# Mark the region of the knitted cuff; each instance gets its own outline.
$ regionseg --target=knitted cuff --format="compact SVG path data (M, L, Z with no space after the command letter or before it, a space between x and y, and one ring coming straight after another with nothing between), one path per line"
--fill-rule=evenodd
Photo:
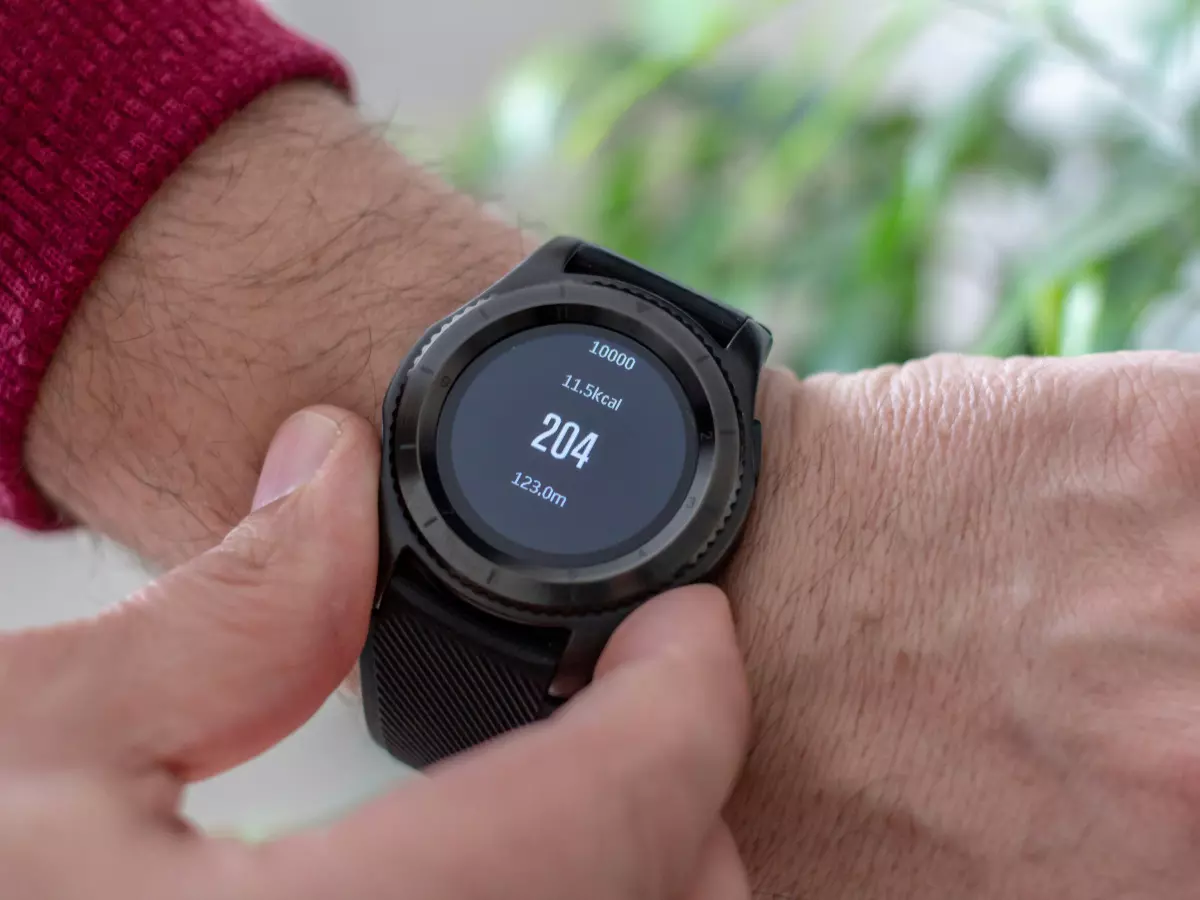
M251 0L0 0L0 516L32 529L62 526L61 518L35 489L23 465L23 438L42 380L70 317L107 254L144 205L180 163L234 113L273 86L290 79L312 76L348 90L348 75L335 57L282 27Z

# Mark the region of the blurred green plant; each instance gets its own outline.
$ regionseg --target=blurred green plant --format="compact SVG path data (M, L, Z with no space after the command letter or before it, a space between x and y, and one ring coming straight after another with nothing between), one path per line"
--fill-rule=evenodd
M1200 93L1188 79L1200 15L1198 0L1165 0L1147 5L1130 29L1134 42L1119 53L1085 27L1064 2L1026 2L1019 12L969 1L906 0L886 10L858 41L834 38L837 29L809 14L803 28L776 26L785 3L742 0L638 0L627 29L583 45L540 52L520 66L451 157L450 176L459 186L482 196L504 195L559 230L577 233L763 317L777 328L783 362L801 371L853 369L904 360L946 347L996 354L1075 354L1184 340L1187 333L1166 316L1196 325L1194 260L1200 221ZM895 87L927 48L953 42L946 17L988 28L988 49L970 76L947 61L932 73L942 99ZM1056 67L1090 86L1081 99L1065 101L1069 127L1032 123L1026 109ZM1001 224L973 237L973 252L963 253L963 219L981 205ZM770 31L806 33L785 55L754 48L781 43Z

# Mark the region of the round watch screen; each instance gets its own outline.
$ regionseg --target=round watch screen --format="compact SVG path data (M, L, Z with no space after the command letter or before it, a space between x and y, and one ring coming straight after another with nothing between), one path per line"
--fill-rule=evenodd
M625 554L660 531L679 509L696 471L697 441L695 419L678 380L658 357L636 341L605 328L576 324L537 327L502 340L469 364L450 390L437 427L437 461L443 487L458 518L476 535L506 554L524 562L600 561Z

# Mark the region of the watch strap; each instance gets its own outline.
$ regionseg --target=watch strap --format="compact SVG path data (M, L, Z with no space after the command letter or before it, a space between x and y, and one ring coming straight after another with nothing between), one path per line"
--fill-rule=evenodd
M443 596L418 581L394 577L376 609L362 661L362 682L367 723L376 741L404 763L420 769L512 730L546 717L559 703L548 695L567 636L555 630L519 626L481 615L460 601Z
M721 347L728 347L734 337L750 318L747 314L695 292L636 263L597 246L582 241L567 261L566 274L591 275L625 282L661 297L701 325Z

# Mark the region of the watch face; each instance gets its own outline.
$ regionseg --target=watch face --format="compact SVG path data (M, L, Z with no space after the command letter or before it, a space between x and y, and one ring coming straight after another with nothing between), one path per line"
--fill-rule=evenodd
M437 465L443 489L459 521L479 539L519 562L581 565L621 556L659 532L678 510L695 475L698 443L694 416L677 379L658 357L637 341L608 329L582 323L539 326L510 336L489 348L463 370L448 394L437 428Z

